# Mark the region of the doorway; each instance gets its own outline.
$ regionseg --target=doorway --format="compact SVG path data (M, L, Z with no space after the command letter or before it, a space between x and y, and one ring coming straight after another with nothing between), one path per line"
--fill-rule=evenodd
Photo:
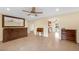
M55 17L54 17L48 20L48 32L49 34L52 33L55 35L55 39L61 39L61 31L59 22L59 18Z

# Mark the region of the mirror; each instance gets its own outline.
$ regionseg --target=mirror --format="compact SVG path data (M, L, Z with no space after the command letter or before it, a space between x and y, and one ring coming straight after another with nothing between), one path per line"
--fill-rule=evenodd
M2 26L5 27L24 27L25 25L25 20L26 19L17 17L4 15L2 17L3 22L2 20Z

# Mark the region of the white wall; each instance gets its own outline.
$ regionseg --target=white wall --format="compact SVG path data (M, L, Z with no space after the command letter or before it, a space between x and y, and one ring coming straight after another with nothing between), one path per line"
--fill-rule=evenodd
M25 27L28 27L28 22L26 18L25 21Z
M35 26L34 21L28 21L28 32L29 34L32 30L33 32L34 27L33 26L34 24Z
M0 15L0 41L4 40L3 39L3 33L2 22L2 15Z

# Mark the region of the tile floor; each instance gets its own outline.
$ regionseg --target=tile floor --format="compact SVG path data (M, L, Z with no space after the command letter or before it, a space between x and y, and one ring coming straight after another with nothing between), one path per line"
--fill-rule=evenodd
M1 43L0 41L0 51L79 51L79 45L72 42L63 40L59 40L54 38L54 34L52 33L50 33L48 38L44 37L36 36L32 33L27 36L29 37L26 37L18 39L4 43Z

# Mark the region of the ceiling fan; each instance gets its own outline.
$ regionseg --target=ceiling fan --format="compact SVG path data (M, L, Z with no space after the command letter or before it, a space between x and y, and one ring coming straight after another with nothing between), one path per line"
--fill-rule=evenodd
M37 16L37 14L42 14L44 12L38 12L36 11L36 7L32 7L32 10L31 11L23 10L21 11L29 13L28 16L32 14L35 14L33 15Z

